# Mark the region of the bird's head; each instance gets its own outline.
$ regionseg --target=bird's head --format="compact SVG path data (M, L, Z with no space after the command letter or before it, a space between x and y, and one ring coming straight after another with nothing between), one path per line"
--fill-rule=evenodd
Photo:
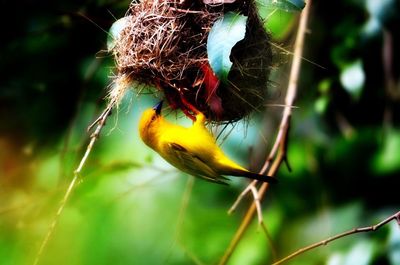
M148 145L151 147L153 146L156 135L160 128L159 127L161 121L162 123L163 117L162 119L161 113L162 105L163 101L158 102L153 108L148 109L144 111L139 122L139 131L141 139Z

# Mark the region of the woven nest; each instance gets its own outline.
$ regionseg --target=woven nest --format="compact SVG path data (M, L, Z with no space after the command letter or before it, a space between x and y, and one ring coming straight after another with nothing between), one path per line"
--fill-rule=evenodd
M252 2L248 3L238 0L234 4L214 5L208 5L199 0L188 1L168 0L143 0L139 2L132 2L126 15L127 23L116 41L113 51L119 75L128 76L129 80L152 86L163 92L172 109L180 109L189 116L198 110L204 113L210 121L237 121L262 106L264 101L271 63L271 49L268 36ZM208 34L215 21L223 16L227 11L236 11L248 16L246 33L245 38L233 47L230 58L233 64L226 84L219 83L215 90L210 92L208 87L211 68L209 67L206 47Z

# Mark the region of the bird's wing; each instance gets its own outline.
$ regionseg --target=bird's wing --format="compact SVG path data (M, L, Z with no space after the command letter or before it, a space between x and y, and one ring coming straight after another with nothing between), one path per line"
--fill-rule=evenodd
M168 143L169 149L172 153L172 157L174 157L179 160L176 164L180 165L179 169L197 177L200 177L206 180L222 184L228 184L223 181L228 180L216 172L203 160L198 156L195 153L191 152L181 145L174 143Z

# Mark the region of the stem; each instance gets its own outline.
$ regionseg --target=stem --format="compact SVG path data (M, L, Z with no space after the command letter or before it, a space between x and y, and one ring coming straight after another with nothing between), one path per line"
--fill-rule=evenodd
M256 202L254 201L249 208L246 213L244 217L240 226L236 232L230 244L218 264L222 265L226 264L229 259L240 241L242 237L252 221L256 211ZM268 174L270 176L274 176L281 163L284 161L284 156L282 152L280 152L277 159L274 162ZM259 191L259 198L262 198L266 192L269 186L269 183L263 183Z
M264 222L262 222L261 225L262 229L266 236L268 242L269 248L270 246L271 252L272 260L277 260L277 251L272 238Z
M115 104L115 102L110 102L107 107L96 121L97 126L94 132L90 137L90 141L82 158L77 168L74 172L73 180L71 181L56 213L51 223L46 235L43 240L36 255L33 265L37 265L39 262L44 250L46 247L58 223L59 219L76 184L82 170L92 150L95 143L99 136L101 131L105 124L106 120ZM89 128L89 129L93 127L93 123Z
M268 158L263 166L262 171L261 169L262 174L265 173L269 165L276 153L280 142L280 138L283 137L283 131L282 129L289 121L293 104L297 93L297 87L301 66L303 48L304 44L304 40L307 27L307 23L311 4L311 0L307 0L305 8L302 12L300 19L299 26L296 38L290 75L285 100L283 116L281 122L280 129L276 140Z
M400 226L400 211L396 213L377 224L372 226L357 228L344 232L321 241L300 249L296 251L284 258L272 264L275 265L281 264L305 252L323 245L326 245L331 242L340 238L341 238L354 234L358 233L375 231L377 230L386 224L393 220L396 220Z
M285 100L285 106L278 134L273 147L261 171L261 174L265 173L272 160L273 162L271 167L268 171L268 176L274 176L279 168L282 162L286 161L286 151L288 135L292 106L296 97L298 80L301 67L302 55L304 41L311 3L311 0L308 0L305 8L302 12L296 38L292 64ZM226 264L252 221L256 211L256 204L253 202L247 211L239 227L224 254L218 264L222 265ZM261 201L269 186L268 183L263 183L259 190L259 197ZM276 156L275 160L272 158Z

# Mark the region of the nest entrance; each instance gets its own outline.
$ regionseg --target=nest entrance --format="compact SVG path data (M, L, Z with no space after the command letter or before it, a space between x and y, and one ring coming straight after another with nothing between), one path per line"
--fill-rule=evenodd
M127 23L117 39L113 51L119 75L127 76L132 81L154 86L163 92L170 106L174 109L180 109L188 115L194 110L202 111L211 121L231 121L238 120L263 105L271 62L271 49L269 43L269 36L265 31L253 4L238 0L233 4L213 6L205 4L200 0L189 1L167 0L143 0L139 2L132 2L126 15ZM209 82L205 79L210 77L206 46L208 33L216 20L222 17L224 12L234 10L248 16L248 21L245 39L239 42L233 49L231 55L233 66L228 78L230 84L226 85L220 84L216 87L212 99L210 96ZM213 104L219 104L218 112Z

